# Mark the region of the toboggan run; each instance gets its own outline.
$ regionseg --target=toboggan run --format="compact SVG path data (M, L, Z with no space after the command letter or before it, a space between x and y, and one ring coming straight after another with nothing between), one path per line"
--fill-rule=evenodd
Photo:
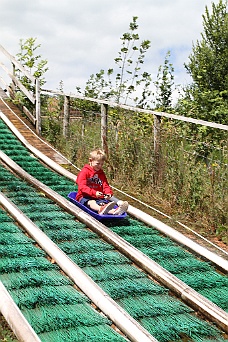
M39 139L25 120L20 117L19 110L2 97L0 103L0 255L0 310L15 333L19 341L47 341L51 342L74 341L194 341L198 342L215 341L226 341L228 331L228 295L227 260L199 246L167 226L160 224L151 217L130 206L127 218L117 222L111 221L104 224L97 221L71 203L66 197L69 192L77 190L74 181L75 176L59 165L68 163L63 156Z

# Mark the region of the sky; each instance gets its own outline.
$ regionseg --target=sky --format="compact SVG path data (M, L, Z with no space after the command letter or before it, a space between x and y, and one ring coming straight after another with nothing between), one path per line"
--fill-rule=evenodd
M118 57L121 46L121 36L129 30L129 25L132 20L133 16L137 16L138 30L140 41L151 40L151 47L146 53L146 57L142 69L150 73L154 82L156 79L159 66L164 64L166 54L169 50L171 54L170 60L174 68L174 82L183 86L191 82L190 76L186 72L183 64L188 62L188 58L192 51L192 47L201 37L203 30L203 21L202 16L205 12L205 6L211 13L212 1L206 0L100 0L0 0L0 44L14 57L20 50L20 38L24 41L28 38L36 38L36 44L42 45L37 51L43 58L48 60L48 70L45 74L46 83L44 88L55 90L59 89L61 80L63 84L63 91L75 93L78 86L84 89L85 85L91 74L95 74L102 69L107 70L115 67L114 58ZM8 66L8 62L0 51L0 61ZM217 4L220 0L214 0L213 3ZM5 73L0 73L5 79Z

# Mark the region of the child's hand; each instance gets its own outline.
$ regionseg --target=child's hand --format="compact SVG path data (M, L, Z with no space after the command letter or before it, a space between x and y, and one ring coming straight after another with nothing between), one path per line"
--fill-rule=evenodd
M113 196L110 194L105 194L103 195L105 199L109 199Z
M99 198L99 197L103 197L103 193L98 191L96 193L96 197Z

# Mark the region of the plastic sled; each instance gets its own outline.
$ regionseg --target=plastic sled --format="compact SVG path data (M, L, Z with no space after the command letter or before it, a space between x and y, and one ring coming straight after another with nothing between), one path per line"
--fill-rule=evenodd
M72 203L73 203L81 209L93 217L100 221L103 220L117 220L125 218L127 215L127 213L126 212L120 215L116 215L108 214L101 215L85 206L77 201L76 198L76 196L77 192L70 192L68 195L68 197ZM116 206L114 208L118 206L116 204Z

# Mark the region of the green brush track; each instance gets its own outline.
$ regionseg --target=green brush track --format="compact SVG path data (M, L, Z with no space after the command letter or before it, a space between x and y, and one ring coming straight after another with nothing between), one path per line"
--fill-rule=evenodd
M87 229L84 224L75 221L74 217L64 212L49 200L35 191L32 187L17 179L1 166L0 171L0 186L2 191L20 208L73 260L103 289L146 328L150 333L160 341L223 341L223 335L212 325L207 323L196 317L192 310L179 301L168 295L168 291L163 287L152 281L143 273L132 265L130 260L118 253L114 248L103 241L94 233ZM219 293L226 289L228 284L226 277L216 272L210 264L200 260L169 239L160 235L155 229L149 228L137 221L130 218L120 222L118 226L108 222L110 228L181 279L187 283L186 279L197 285L195 289L200 292L213 290L213 301L221 307L227 310L227 295L221 300ZM41 165L36 158L32 157L25 148L19 150L15 149L13 154L10 144L14 145L14 140L15 139L0 139L0 147L6 154L11 153L10 157L32 175L65 197L74 187L73 182L66 179ZM5 134L12 135L7 128L0 125L0 133L4 138ZM200 279L204 279L203 287Z
M107 223L108 227L113 231L140 250L156 262L197 291L226 311L228 311L228 277L217 272L210 263L201 260L183 248L179 246L169 238L161 236L157 231L147 227L137 221L129 219L118 226L112 223Z
M61 274L60 269L49 261L44 251L35 246L34 241L26 236L6 213L0 210L0 279L7 289L15 302L41 339L41 341L82 341L82 337L87 341L125 341L125 339L115 332L110 326L111 322L106 318L102 316L92 308L87 298L73 287L73 282L65 276Z
M219 331L210 325L198 319L187 306L168 295L166 289L151 281L140 271L131 265L129 260L115 251L113 247L98 238L96 234L85 228L83 224L75 221L72 216L57 208L55 204L38 193L31 187L17 179L6 170L0 166L1 182L5 193L22 209L27 213L28 217L34 217L34 213L39 213L39 220L34 222L44 231L74 260L82 267L84 271L96 281L106 292L161 341L179 340L183 336L189 336L194 332L194 340L212 337L222 341ZM82 334L86 331L93 336L91 340L106 340L102 336L94 337L94 333L87 326L89 314L87 309L82 311L82 304L74 291L65 284L58 281L56 289L56 279L50 281L48 275L52 272L57 272L57 266L46 259L43 251L34 246L34 241L23 234L19 229L7 220L5 229L1 235L1 258L0 263L1 279L24 314L44 342L52 339L61 341L61 336L70 336L69 341L80 341L78 334ZM160 324L156 331L154 324L159 317L162 317L162 322L179 320L178 328L167 328L166 323ZM119 337L108 337L112 341L117 341ZM16 254L12 256L13 248L15 248ZM6 183L9 184L10 191L8 192ZM18 195L24 189L23 196ZM34 206L35 202L39 202L39 206ZM66 337L62 337L62 341L67 341ZM33 202L26 200L33 197ZM20 245L24 246L20 253ZM50 220L51 215L56 220ZM98 326L104 326L97 321ZM48 205L49 211L45 210ZM5 247L10 245L9 250ZM61 219L56 219L57 215ZM80 310L80 315L76 313Z

